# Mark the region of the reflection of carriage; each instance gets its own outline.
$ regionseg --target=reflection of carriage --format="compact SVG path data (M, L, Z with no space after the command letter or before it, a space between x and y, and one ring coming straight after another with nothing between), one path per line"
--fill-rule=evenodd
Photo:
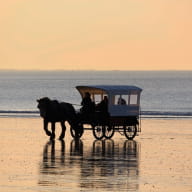
M56 141L52 140L45 144L44 149L42 155L42 159L39 164L39 178L38 185L44 187L49 184L50 190L53 189L53 191L60 191L61 186L64 191L69 189L69 174L64 173L70 173L71 183L79 183L76 187L76 191L96 191L93 189L100 189L100 191L106 191L107 188L109 192L110 191L138 191L139 170L140 156L140 143L133 140L117 141L105 139L106 140L94 140L91 144L89 140L73 139L67 146L64 140Z
M83 98L86 92L90 93L92 101L96 104L101 101L102 101L105 96L109 97L108 98L107 113L105 113L96 109L94 112L88 114L86 118L80 118L79 123L83 126L85 130L91 128L86 128L85 125L90 125L93 132L95 139L110 138L114 135L115 131L123 135L128 139L133 139L141 129L139 121L140 117L140 96L142 89L138 87L134 86L128 86L124 85L120 86L104 85L100 85L98 86L78 86L76 87L79 92ZM73 129L71 129L71 135L75 137L75 133ZM81 137L84 131L78 136Z

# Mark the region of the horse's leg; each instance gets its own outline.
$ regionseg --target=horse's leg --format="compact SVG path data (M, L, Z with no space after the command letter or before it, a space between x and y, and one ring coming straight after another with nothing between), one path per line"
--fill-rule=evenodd
M50 136L52 135L50 131L48 129L48 121L44 119L44 129L47 135Z
M55 122L51 122L52 136L51 134L50 138L52 141L55 137Z
M65 137L65 133L66 129L65 122L63 121L61 121L61 126L62 130L61 134L59 138L61 140Z

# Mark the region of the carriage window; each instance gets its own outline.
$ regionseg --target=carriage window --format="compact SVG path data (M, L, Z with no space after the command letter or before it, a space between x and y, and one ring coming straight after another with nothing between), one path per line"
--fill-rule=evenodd
M137 105L137 101L138 95L136 94L131 94L130 97L130 105Z
M95 93L94 98L95 103L99 103L102 99L102 95L98 94L96 94Z
M127 105L128 103L128 95L115 95L115 105Z

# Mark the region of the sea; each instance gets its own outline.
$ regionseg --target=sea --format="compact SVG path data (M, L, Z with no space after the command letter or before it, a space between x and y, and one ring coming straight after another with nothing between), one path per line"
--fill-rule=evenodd
M75 87L79 85L134 85L142 88L141 99L141 118L192 118L192 71L0 71L0 116L7 117L13 116L16 117L39 117L39 112L37 108L37 99L43 97L47 97L61 101L72 103L75 108L78 107L81 101L81 96Z

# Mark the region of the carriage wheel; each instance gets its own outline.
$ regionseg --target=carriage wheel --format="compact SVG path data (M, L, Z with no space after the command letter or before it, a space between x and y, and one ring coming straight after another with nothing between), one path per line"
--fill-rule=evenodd
M101 139L104 137L105 127L100 125L96 126L92 126L93 130L93 134L95 138L100 140Z
M128 140L132 140L136 135L137 131L137 126L135 125L131 125L127 126L124 126L124 133L125 135Z
M83 135L84 129L83 130L83 125L79 125L78 131L71 127L70 128L70 132L72 137L75 138L79 138Z
M114 126L110 126L106 125L105 128L105 138L108 139L112 138L114 134L115 131Z

